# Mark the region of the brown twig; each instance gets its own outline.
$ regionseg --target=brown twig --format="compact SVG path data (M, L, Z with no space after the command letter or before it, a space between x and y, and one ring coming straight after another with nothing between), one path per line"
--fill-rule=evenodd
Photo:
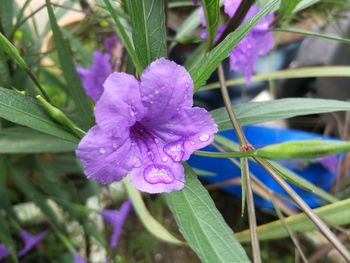
M249 223L252 249L253 253L253 263L261 263L261 259L259 242L257 232L257 227L255 211L253 195L248 160L247 158L243 158L244 170L241 174L245 176L246 184L247 207L248 211ZM232 107L230 98L227 90L223 68L221 64L219 64L218 71L219 78L221 91L225 105L227 111L238 138L241 150L247 150L252 149L248 142L241 127Z

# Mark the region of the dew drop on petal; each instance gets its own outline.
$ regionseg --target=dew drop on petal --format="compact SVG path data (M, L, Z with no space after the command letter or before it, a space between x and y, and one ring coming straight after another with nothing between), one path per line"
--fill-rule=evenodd
M176 162L180 162L182 160L184 153L184 149L183 142L181 141L177 141L175 142L171 142L164 146L164 151L172 160Z
M156 89L155 94L159 94L159 90L157 90Z
M105 148L101 147L99 150L99 151L101 154L105 154L106 152Z
M148 154L147 155L152 162L154 159L154 153L150 151L146 153Z
M199 137L199 139L201 142L205 142L209 140L209 135L207 134L203 134L205 133L201 134Z
M159 143L159 139L155 138L154 137L154 141L157 145Z
M159 165L155 164L156 165L149 165L144 171L144 178L148 183L152 184L156 184L160 183L167 184L172 183L175 179L174 175L173 174L169 168L163 165Z
M163 162L167 162L168 160L168 158L164 156L162 159Z
M195 145L195 142L193 141L190 142L191 145Z
M112 148L115 149L118 147L118 144L115 142L112 143Z
M133 117L136 115L136 111L135 107L130 105L129 108L129 115Z
M137 168L141 166L141 160L139 158L135 157L134 157L132 161L133 161L134 167Z

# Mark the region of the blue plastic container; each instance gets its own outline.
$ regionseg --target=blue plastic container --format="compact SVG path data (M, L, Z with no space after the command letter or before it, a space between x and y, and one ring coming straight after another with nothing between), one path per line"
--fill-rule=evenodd
M278 129L260 126L247 126L243 128L250 143L256 148L260 148L267 145L293 140L322 139L332 139L318 134L309 133L290 129ZM227 159L205 157L193 155L188 162L192 167L211 172L216 174L216 176L201 176L201 180L210 183L216 183L240 176L240 169ZM324 190L329 190L335 179L335 175L333 174L316 160L312 162L304 162L300 160L283 160L282 164L287 168L293 171L302 177L308 180ZM265 170L255 163L250 161L250 169L254 175L264 183L268 187L278 193L287 196L285 192L271 177ZM314 194L291 184L294 189L308 204L312 208L320 206L325 202ZM255 201L255 205L260 208L273 209L273 206L271 202L257 195L254 195ZM241 197L241 185L223 186L223 190L237 197ZM237 142L237 139L233 130L229 130L218 133L220 135ZM208 146L202 150L209 151L217 151L214 147Z

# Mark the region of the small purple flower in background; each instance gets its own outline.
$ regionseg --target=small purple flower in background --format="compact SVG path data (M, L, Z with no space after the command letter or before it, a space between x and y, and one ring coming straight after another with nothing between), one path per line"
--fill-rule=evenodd
M195 6L198 2L198 0L192 0L192 2Z
M213 134L217 132L217 127L207 110L197 107L193 107L193 81L185 68L167 59L162 58L153 62L144 70L139 81L131 75L124 73L112 73L104 83L104 92L96 104L94 112L97 124L90 129L77 148L76 153L83 165L86 176L100 183L105 184L121 180L130 172L131 182L139 190L151 193L169 192L182 189L184 185L184 169L180 162L187 160L193 152L210 144L213 139Z
M116 248L118 244L122 229L125 221L129 213L131 206L131 202L127 199L121 206L119 210L104 210L100 212L104 220L111 225L114 229L113 233L111 237L110 244L111 248Z
M318 160L322 166L332 173L333 175L337 175L338 168L338 164L339 160L337 156L335 155L330 155L332 156L327 156L319 158L318 159Z
M273 33L269 31L269 26L274 18L274 14L269 14L260 20L254 27L238 44L231 52L229 56L230 68L233 71L239 72L243 74L247 83L250 83L255 67L256 62L259 56L265 55L274 47L274 42ZM224 0L224 11L229 17L233 17L239 6L241 0ZM256 6L252 6L243 21L243 23L245 22L258 13L260 9ZM223 32L225 27L220 25L218 28L218 32L215 39L217 41ZM200 11L201 22L204 27L205 25L205 19L203 10ZM207 32L201 32L201 38L207 38Z
M105 38L104 42L104 46L106 50L108 53L112 53L114 48L115 48L118 43L120 43L120 40L118 36L116 35L112 35L110 36Z
M104 53L100 51L93 51L93 62L90 68L77 67L77 72L82 81L82 83L86 93L91 97L93 101L97 101L103 92L103 83L106 79L112 72L112 67L110 63L110 55Z
M76 252L73 256L73 263L86 263L87 261L78 254Z
M9 251L5 245L0 243L0 260L1 260L9 256Z
M33 235L27 231L23 230L20 231L20 236L23 242L24 242L24 246L20 252L18 253L18 257L21 257L28 253L31 250L46 237L49 232L50 231L46 230L41 232L37 235Z

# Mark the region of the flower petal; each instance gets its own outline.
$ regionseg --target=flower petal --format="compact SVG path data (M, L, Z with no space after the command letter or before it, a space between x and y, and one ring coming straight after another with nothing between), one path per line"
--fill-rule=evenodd
M9 251L5 245L1 243L0 244L0 260L1 260L9 256Z
M77 72L81 79L84 88L86 93L96 102L99 98L103 92L103 83L106 79L112 72L112 68L110 64L110 54L105 54L99 51L93 51L93 63L89 69L78 67Z
M132 143L129 137L129 133L125 132L124 136L117 137L105 132L97 126L93 126L81 141L76 151L76 154L81 161L84 168L85 175L90 179L94 180L102 184L107 184L115 181L119 181L126 176L129 171L135 166L139 166L139 159L136 160L135 153Z
M135 122L143 117L145 113L145 109L141 102L139 83L133 76L125 73L112 73L106 80L103 85L104 87L104 92L96 104L94 112L96 118L96 122L104 131L110 131L114 134L120 135L125 133L125 129L131 127Z
M234 48L230 54L229 58L230 64L230 70L235 71L242 73L245 78L247 83L249 84L252 76L254 72L256 62L259 56L258 51L255 47L256 42L252 36L252 34L248 34L245 38L241 40L238 45Z
M185 107L192 107L193 101L193 82L191 77L184 67L181 66L172 61L162 58L151 63L144 71L141 76L141 93L143 105L147 108L148 112L145 120L151 121L155 123L160 123L172 118L173 116L177 114L177 109Z
M150 193L157 193L170 192L180 190L184 187L184 170L183 166L179 163L173 162L170 158L166 157L165 161L159 160L158 158L153 161L150 161L146 159L142 162L142 166L139 168L131 170L130 176L131 182L138 190Z
M162 125L156 126L153 128L152 132L163 141L164 145L163 150L174 162L178 162L188 160L191 154L195 151L208 145L213 141L214 135L218 130L216 124L210 115L205 109L197 107L189 108L179 112L177 116Z
M39 243L46 237L49 232L48 230L43 231L36 235L33 235L27 231L22 229L20 232L21 239L22 239L24 243L24 247L18 253L18 257L21 257L25 255L30 251Z

